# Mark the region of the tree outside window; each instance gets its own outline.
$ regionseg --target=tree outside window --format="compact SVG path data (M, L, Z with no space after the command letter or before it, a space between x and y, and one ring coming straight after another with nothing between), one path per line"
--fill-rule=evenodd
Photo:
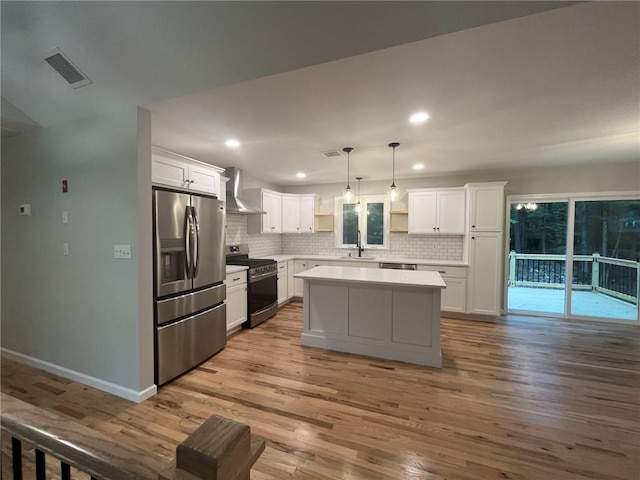
M345 204L342 198L336 198L336 212L338 228L336 232L337 247L355 247L357 243L357 233L360 229L363 245L367 248L387 248L389 232L388 217L389 206L387 195L370 195L359 198L363 208L360 214L356 213L356 203Z

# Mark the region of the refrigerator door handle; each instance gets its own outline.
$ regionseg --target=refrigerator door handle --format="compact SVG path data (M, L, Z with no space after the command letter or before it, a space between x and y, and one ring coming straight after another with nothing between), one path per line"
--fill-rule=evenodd
M185 214L184 233L185 248L186 272L186 278L193 278L192 273L192 257L191 253L192 245L192 239L193 221L191 211L191 207L187 205Z
M200 231L198 217L197 213L196 208L192 206L192 217L194 225L194 244L193 267L193 278L197 277L198 270L200 253L199 244L199 239Z

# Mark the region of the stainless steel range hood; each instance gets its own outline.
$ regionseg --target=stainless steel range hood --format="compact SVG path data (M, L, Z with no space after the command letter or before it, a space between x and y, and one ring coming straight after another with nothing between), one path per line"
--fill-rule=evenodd
M242 198L243 187L242 174L242 170L235 167L229 167L225 169L225 176L229 178L227 185L226 198L226 212L229 214L265 214L266 212L256 205Z

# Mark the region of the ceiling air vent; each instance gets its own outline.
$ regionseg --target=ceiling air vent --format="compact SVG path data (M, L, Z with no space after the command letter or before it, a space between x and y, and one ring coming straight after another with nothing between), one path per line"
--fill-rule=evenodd
M336 150L337 151L328 151L322 152L323 155L328 158L341 156L341 152Z
M94 83L72 63L67 55L63 53L60 49L56 47L45 54L45 61L52 67L75 89Z

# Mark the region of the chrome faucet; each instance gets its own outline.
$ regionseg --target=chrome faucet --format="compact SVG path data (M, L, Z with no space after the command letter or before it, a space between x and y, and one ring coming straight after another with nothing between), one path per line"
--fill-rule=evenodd
M362 252L364 249L362 245L361 232L358 228L357 233L357 243L356 245L358 249L358 257L362 257Z

